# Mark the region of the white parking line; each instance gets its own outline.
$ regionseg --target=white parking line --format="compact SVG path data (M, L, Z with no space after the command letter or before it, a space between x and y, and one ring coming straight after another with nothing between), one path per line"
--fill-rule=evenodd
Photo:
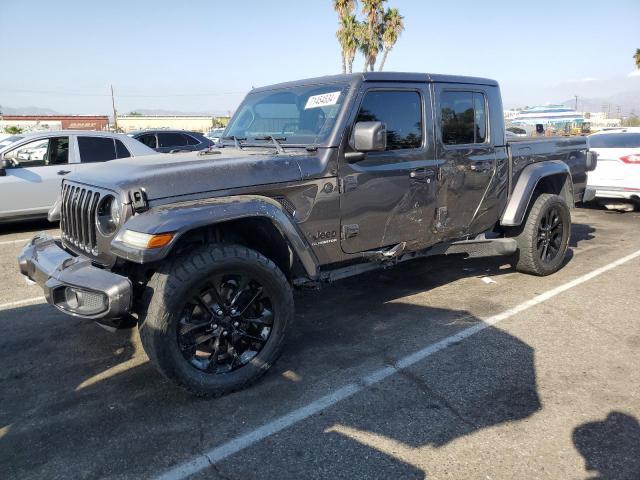
M10 309L19 306L27 304L44 302L46 297L40 296L38 297L34 297L17 301L0 304L0 311Z
M178 480L186 478L257 443L322 411L385 379L401 370L405 369L450 346L483 330L544 302L562 293L640 256L640 250L592 271L560 286L554 288L503 312L485 319L481 322L402 358L393 365L382 368L356 379L351 383L320 398L313 402L280 417L257 428L209 450L183 463L156 477L159 480Z

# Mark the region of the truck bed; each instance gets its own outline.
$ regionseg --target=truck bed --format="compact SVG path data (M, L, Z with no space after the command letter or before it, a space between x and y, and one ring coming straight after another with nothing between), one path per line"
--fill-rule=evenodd
M572 137L561 137L526 137L510 138L507 142L507 147L512 163L512 178L515 185L523 168L530 163L552 160L559 160L565 162L569 167L573 178L574 188L574 198L576 202L581 200L586 187L587 179L585 156L588 149L587 137L580 136Z

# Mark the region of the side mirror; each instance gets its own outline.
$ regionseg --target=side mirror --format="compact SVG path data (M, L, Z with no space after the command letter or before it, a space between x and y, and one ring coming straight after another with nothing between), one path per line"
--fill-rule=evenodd
M353 146L356 151L361 152L382 151L386 150L387 142L387 134L386 125L378 121L368 121L366 122L359 122L355 124L353 132Z
M0 176L6 176L6 169L8 166L8 161L6 160L2 157L0 157Z

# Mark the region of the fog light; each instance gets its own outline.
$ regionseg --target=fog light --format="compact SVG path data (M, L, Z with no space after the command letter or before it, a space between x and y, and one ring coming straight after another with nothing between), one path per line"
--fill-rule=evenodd
M108 301L106 295L102 293L78 289L73 287L66 287L64 291L64 305L59 305L64 309L83 315L92 316L104 312L108 306Z

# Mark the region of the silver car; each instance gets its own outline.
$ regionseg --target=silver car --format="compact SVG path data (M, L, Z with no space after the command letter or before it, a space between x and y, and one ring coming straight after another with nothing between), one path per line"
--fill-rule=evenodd
M67 174L91 167L97 163L115 159L157 154L156 152L138 141L122 134L103 132L62 130L21 135L20 139L0 148L0 223L33 218L46 217L48 211L58 197L62 178Z

